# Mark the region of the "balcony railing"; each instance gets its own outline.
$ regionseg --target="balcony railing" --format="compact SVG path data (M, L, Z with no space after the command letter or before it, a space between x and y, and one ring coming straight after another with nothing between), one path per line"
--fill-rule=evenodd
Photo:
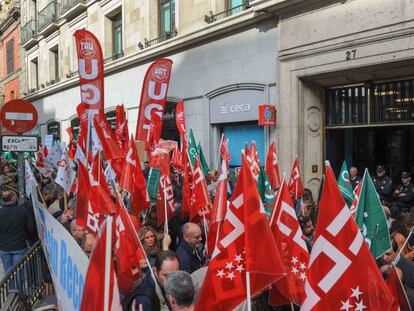
M25 48L29 47L33 43L37 42L36 38L37 36L37 21L33 19L31 19L22 27L21 32L21 45Z
M86 0L61 0L60 3L60 13L61 17L66 18L73 16L74 16L81 11L86 9Z
M39 33L45 32L45 31L49 30L53 30L57 28L57 22L59 17L58 8L58 3L52 1L44 8L39 12L38 17L39 22L38 25L38 29Z
M175 28L168 32L157 38L150 40L144 39L144 45L141 44L143 43L139 43L138 46L142 49L147 48L154 45L158 44L172 38L177 36L178 33L176 29Z
M24 298L24 303L32 306L43 296L53 294L53 287L48 286L50 276L47 264L43 254L41 243L39 241L34 244L22 260L13 268L8 271L0 283L0 307L3 311L4 304L8 304L7 310L18 310L11 306L10 305L10 300L15 301L14 306L17 304L21 304L21 299L10 299L9 295L15 296L16 292L20 294L20 298Z
M208 15L205 15L204 19L206 23L212 23L218 20L220 20L232 15L239 13L251 7L250 4L251 0L245 0L241 5L235 6L227 10L214 14L211 10Z
M124 55L124 51L122 50L118 53L114 53L112 56L105 59L104 58L104 63L106 63L122 58Z

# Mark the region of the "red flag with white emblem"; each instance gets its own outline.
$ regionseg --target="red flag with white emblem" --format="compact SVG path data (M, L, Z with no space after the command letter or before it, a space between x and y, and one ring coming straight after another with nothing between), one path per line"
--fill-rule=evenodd
M231 159L231 157L228 145L228 138L225 137L223 133L222 135L220 145L219 151L220 149L220 154L221 158L226 160L227 164Z
M104 172L102 166L102 162L101 158L99 154L98 154L94 157L91 168L91 173L93 177L94 181L98 182L105 191L109 194L111 194L111 191L105 177Z
M84 286L80 309L80 311L88 311L92 310L107 311L121 311L118 283L115 273L112 255L112 217L109 217L102 226L98 236L96 245L92 253L89 264Z
M361 194L362 186L364 183L363 181L358 183L354 190L354 198L350 207L350 211L352 216L355 217L357 209L357 207L359 203L360 196ZM365 179L365 174L364 177Z
M131 207L135 214L136 215L150 206L150 202L145 179L141 167L141 163L135 145L133 137L131 137L127 154L124 163L125 163L119 183L120 187L125 190L129 192L131 197Z
M280 187L280 177L278 161L276 151L275 143L273 142L270 147L268 153L266 160L266 172L268 176L270 184L272 189L276 189Z
M115 136L116 140L120 148L126 152L127 151L129 146L128 141L129 137L128 122L126 118L126 115L123 104L116 106L116 115Z
M281 248L281 253L287 272L286 277L274 284L286 299L300 306L305 298L305 292L304 287L306 279L306 275L309 258L309 253L295 212L286 183L283 181L279 190L277 198L271 219L271 226L276 242ZM272 289L271 296L271 303L278 304L276 299L272 298L278 298L278 291Z
M255 182L250 171L248 162L243 155L243 162L241 172L236 184L219 236L200 294L195 310L232 310L246 299L246 271L250 272L250 285L251 295L261 292L284 275L283 263L262 206Z
M159 198L157 202L157 214L158 224L162 224L172 218L175 212L176 206L174 200L174 196L171 177L170 168L169 158L167 154L162 154L160 162L160 169L159 192Z
M228 164L227 160L223 157L219 175L220 173L217 183L216 192L212 211L211 216L209 230L208 239L207 239L209 255L211 255L213 251L218 240L221 225L225 217L226 212L227 208L227 186L228 188L227 179L227 170Z
M304 192L301 175L300 176L299 166L299 162L297 158L296 158L293 164L290 179L288 186L291 197L293 201L294 201L303 196Z
M62 146L62 151L61 158L57 163L58 168L55 183L61 186L67 194L69 194L71 190L71 188L76 176L76 174L74 170L74 165L70 159L65 146Z
M305 284L306 298L302 305L301 310L344 310L348 311L379 310L392 310L394 299L385 282L357 225L352 217L348 207L339 189L334 174L328 162L320 204L320 208L311 255L308 267L307 279Z
M257 182L259 177L260 171L260 162L257 151L256 144L254 141L251 144L251 146L248 154L246 154L246 158L250 164L250 169L254 178L256 181Z
M412 309L408 298L405 289L397 272L396 267L392 265L391 270L386 281L386 283L394 296L396 300L396 304L399 304L399 309L397 305L395 309L395 310L406 311L412 311Z
M211 201L204 174L202 168L200 160L197 155L196 158L194 170L192 170L192 205L190 209L190 218L193 222L197 222L203 219L203 214L205 218L209 219L209 209L211 205Z

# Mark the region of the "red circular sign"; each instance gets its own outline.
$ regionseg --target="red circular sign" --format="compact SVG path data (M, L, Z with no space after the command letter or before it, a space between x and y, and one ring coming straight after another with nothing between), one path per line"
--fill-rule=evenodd
M37 123L38 119L38 114L36 108L29 102L19 99L15 99L17 100L12 100L3 105L0 114L0 120L3 126L10 131L18 134L22 134L29 131L35 127Z

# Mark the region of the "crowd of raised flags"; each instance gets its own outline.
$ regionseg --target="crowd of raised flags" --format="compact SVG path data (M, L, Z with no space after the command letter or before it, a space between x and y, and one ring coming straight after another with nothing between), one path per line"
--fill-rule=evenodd
M186 130L184 106L182 102L177 104L176 121L181 137L181 145L160 139L162 120L162 110L147 110L146 96L153 105L160 105L162 95L166 96L170 72L164 63L159 68L156 60L147 74L156 80L144 80L142 95L146 93L145 88L154 88L142 96L135 138L129 134L124 106L117 106L115 131L111 129L102 110L91 113L88 104L84 102L77 107L80 123L78 138L71 140L69 146L56 143L50 151L43 145L36 156L36 167L44 177L51 176L56 171L55 183L63 188L66 196L76 197L76 224L96 238L96 244L90 257L80 310L121 310L119 297L127 295L134 283L142 277L140 261L145 260L150 265L137 234L141 217L151 206L155 205L158 223L168 231L168 221L179 212L179 217L200 224L204 229L206 248L211 259L196 305L196 310L231 310L245 302L249 310L251 299L261 293L269 292L269 303L274 305L293 304L304 310L398 310L404 296L399 282L391 275L388 287L374 261L390 249L390 238L384 213L367 170L360 186L354 191L350 185L346 166L341 172L337 182L328 162L321 187L316 228L310 255L297 217L302 213L301 199L304 194L298 158L294 161L290 178L281 180L275 143L271 145L263 166L260 161L255 143L246 146L242 153L242 165L230 198L228 194L228 178L230 155L227 140L223 135L220 142L218 179L215 185L215 197L211 199L206 179L209 168L201 148L196 142L193 132ZM144 176L135 139L143 142L152 169L147 181ZM178 212L173 189L172 169L183 177L181 207ZM36 180L26 164L26 179L27 191L36 186ZM93 71L93 63L85 66ZM80 41L89 38L84 34Z

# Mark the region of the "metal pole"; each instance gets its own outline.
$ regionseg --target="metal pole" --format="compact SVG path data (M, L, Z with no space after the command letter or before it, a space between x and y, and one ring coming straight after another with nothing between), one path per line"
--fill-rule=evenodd
M24 180L25 172L24 161L24 157L23 152L18 152L18 183L19 199L22 203L24 196L25 189L24 191Z

